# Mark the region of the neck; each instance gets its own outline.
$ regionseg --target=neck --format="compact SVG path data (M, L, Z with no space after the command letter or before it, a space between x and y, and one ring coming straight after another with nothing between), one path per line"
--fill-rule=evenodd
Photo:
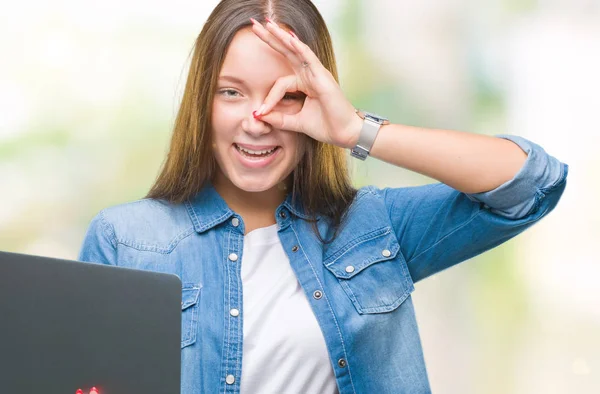
M275 212L277 208L285 199L289 189L283 182L267 190L259 192L249 192L241 189L234 185L231 181L221 174L218 174L213 181L213 185L215 189L225 201L230 208L241 216L245 222L246 232L248 232L255 228L265 227L276 223L275 218Z

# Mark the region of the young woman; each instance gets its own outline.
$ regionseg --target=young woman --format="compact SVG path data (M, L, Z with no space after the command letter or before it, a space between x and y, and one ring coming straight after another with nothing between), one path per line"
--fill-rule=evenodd
M146 199L102 210L92 222L81 251L81 260L177 274L182 280L182 393L426 393L430 391L411 297L414 283L503 243L533 225L555 207L566 185L567 166L545 153L541 147L525 139L506 135L493 137L454 131L406 127L356 110L339 88L331 40L323 19L309 0L223 0L210 15L198 38L168 157L156 182ZM411 188L353 188L347 170L348 149L360 160L368 156L436 178L440 183Z

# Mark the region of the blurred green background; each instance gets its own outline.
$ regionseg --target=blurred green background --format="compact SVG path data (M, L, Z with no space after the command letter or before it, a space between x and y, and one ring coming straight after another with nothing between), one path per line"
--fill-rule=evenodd
M343 89L355 106L388 115L393 122L428 127L456 129L488 134L519 134L536 142L570 166L569 185L557 210L523 235L479 257L417 284L414 298L433 392L438 393L600 393L600 260L596 246L600 240L600 214L596 204L600 165L600 130L597 119L600 84L600 1L426 0L417 2L385 0L315 0L329 25L336 51ZM141 198L147 192L164 159L173 122L185 82L193 42L216 1L122 2L111 0L91 3L64 0L49 3L29 0L4 6L0 19L0 250L75 259L90 219L103 207ZM365 162L352 161L355 185L404 186L433 182L421 176L370 158Z

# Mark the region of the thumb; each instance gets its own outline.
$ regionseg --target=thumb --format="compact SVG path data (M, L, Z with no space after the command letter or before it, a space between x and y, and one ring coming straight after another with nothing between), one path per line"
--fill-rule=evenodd
M292 114L294 115L287 114L277 111L272 111L264 115L257 117L262 121L268 123L273 127L282 130L286 130L298 132L302 132L301 124L300 123L298 114Z

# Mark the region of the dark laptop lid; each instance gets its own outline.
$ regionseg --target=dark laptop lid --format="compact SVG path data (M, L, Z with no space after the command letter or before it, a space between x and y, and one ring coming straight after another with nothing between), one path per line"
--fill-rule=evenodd
M95 385L100 394L127 394L131 393L160 394L180 393L181 293L181 281L174 275L87 263L0 252L0 391L4 393L29 393L74 394L79 387L86 392Z

